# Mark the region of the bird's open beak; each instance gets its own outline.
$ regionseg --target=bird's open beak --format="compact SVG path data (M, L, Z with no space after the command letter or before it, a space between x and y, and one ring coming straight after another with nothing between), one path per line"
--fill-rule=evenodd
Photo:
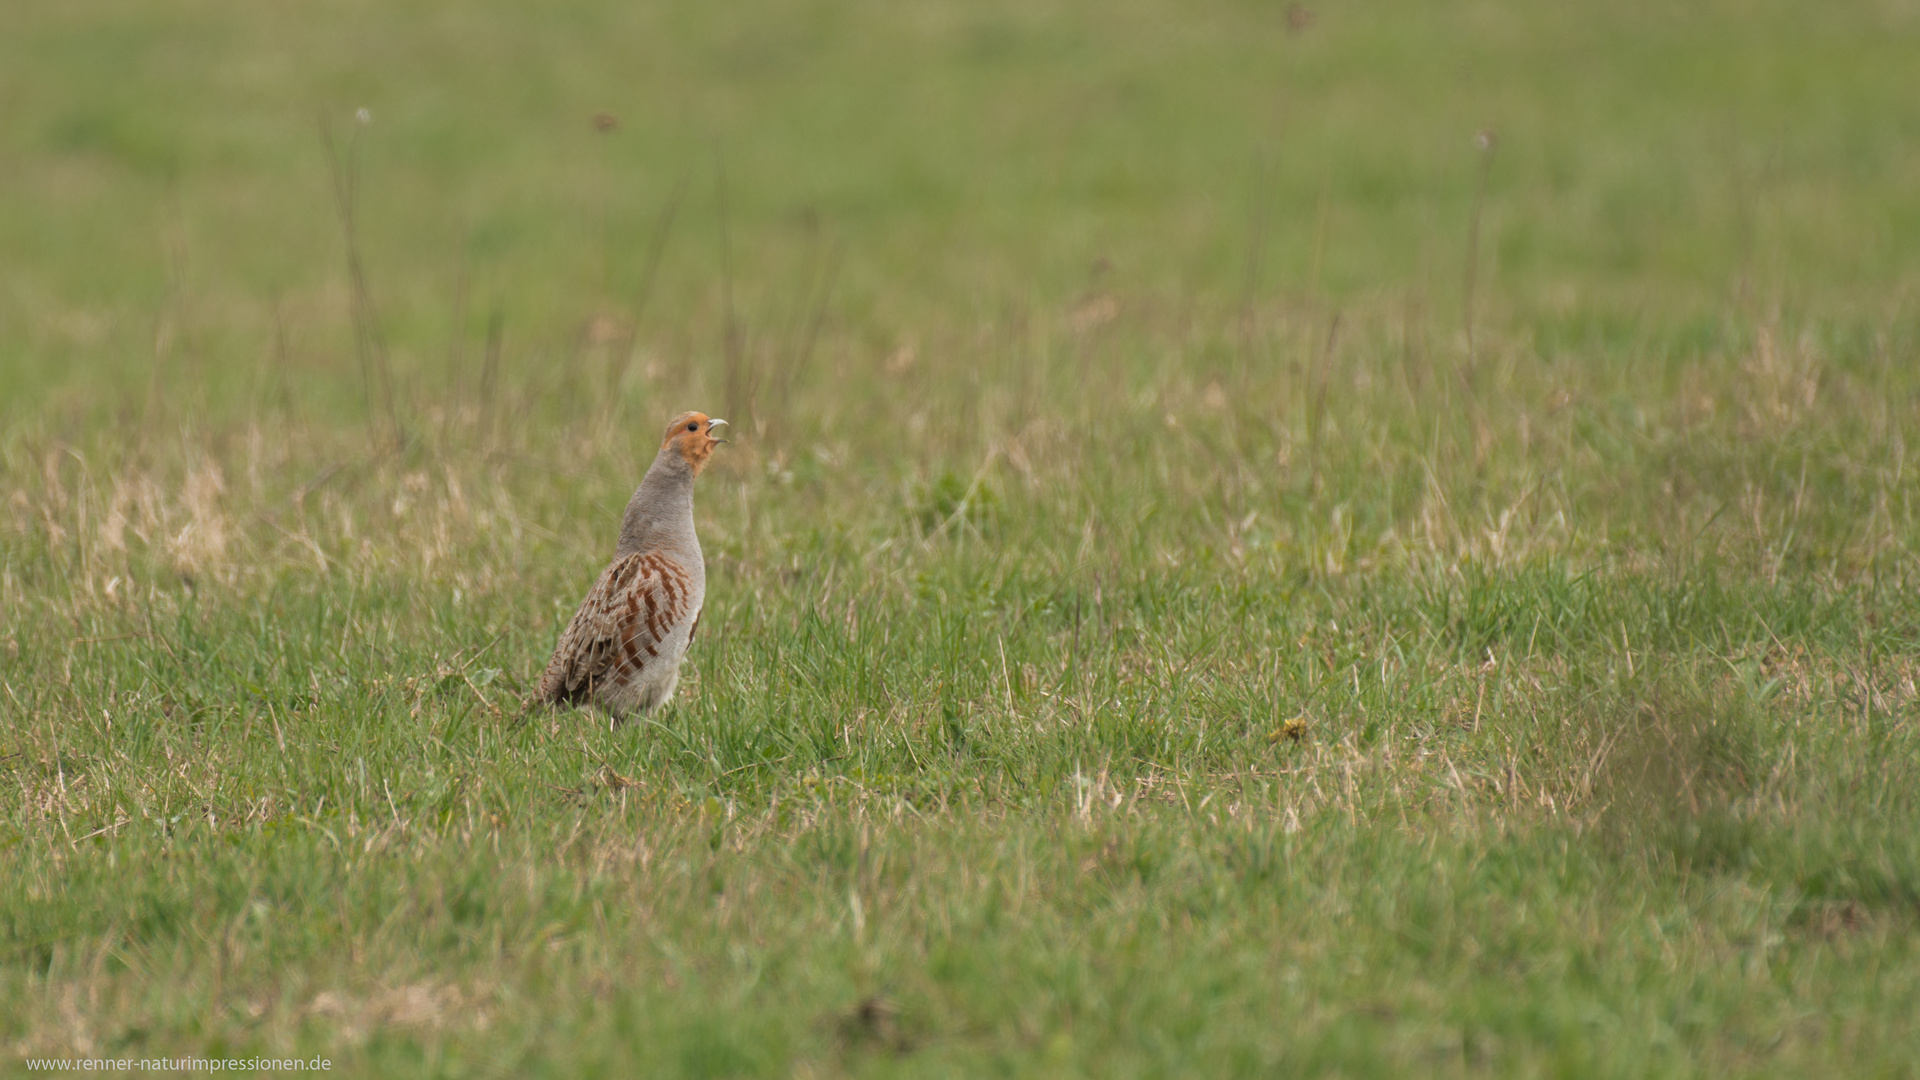
M710 419L707 432L708 436L714 443L723 443L729 441L724 437L730 426L727 420L721 419Z

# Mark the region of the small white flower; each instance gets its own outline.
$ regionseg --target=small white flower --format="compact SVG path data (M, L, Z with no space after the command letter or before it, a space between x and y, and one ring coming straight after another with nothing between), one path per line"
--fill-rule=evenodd
M361 107L356 112L356 118L357 122L363 125L371 123L371 113L369 109L365 107Z

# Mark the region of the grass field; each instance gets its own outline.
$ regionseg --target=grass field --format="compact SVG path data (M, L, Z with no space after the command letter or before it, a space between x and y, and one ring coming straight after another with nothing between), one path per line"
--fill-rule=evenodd
M1509 4L1032 2L691 5L108 2L0 9L0 1072L37 1057L324 1056L345 1076L1910 1076L1920 1050L1920 226L1920 10L1910 3ZM672 413L695 407L736 423L697 496L709 605L676 702L639 724L522 709L559 629L611 551L621 509Z

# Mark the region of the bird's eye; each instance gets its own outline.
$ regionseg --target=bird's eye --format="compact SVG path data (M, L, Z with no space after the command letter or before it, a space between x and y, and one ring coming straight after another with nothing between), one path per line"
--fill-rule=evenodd
M697 431L698 427L697 422L689 422L687 426L687 431Z

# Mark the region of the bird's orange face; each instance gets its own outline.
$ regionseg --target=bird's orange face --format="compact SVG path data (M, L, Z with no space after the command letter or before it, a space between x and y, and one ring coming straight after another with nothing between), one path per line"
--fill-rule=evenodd
M710 418L700 412L687 412L675 418L668 427L661 448L674 447L687 462L696 476L705 467L714 447L725 441L724 435L728 425L726 420Z

